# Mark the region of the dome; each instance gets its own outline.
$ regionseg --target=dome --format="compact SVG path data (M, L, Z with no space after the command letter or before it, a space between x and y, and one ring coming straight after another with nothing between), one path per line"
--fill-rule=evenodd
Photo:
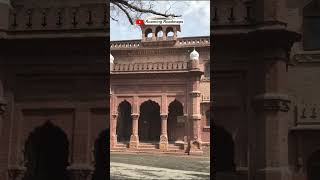
M190 54L190 60L199 60L199 53L194 49Z
M110 64L113 64L114 62L114 58L110 52Z

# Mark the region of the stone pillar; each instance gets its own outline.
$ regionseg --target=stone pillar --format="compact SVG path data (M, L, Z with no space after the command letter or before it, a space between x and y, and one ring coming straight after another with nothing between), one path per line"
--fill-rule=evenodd
M200 125L201 119L200 105L201 101L201 94L199 90L200 88L200 78L203 73L200 69L199 64L199 59L194 59L189 61L190 74L190 80L189 91L190 89L189 96L189 110L188 114L189 118L189 122L190 134L189 154L202 154L201 129L201 123Z
M26 172L26 168L21 166L17 166L13 167L9 167L8 170L8 176L9 180L22 180L24 177Z
M115 148L115 147L117 143L117 136L116 131L117 119L118 115L117 114L113 114L111 115L110 126L110 148Z
M91 149L89 148L90 140L89 132L91 123L90 114L90 112L87 106L83 105L79 105L76 109L75 116L75 122L74 135L73 142L72 161L71 165L67 168L71 176L71 180L89 180L90 176L93 172L93 166L91 163Z
M94 170L95 169L90 166L69 166L68 169L70 177L70 180L91 180L92 178L93 172Z
M152 30L152 41L156 41L155 27L153 27Z
M177 29L175 28L174 27L173 34L174 32L173 36L173 40L176 40L177 38Z
M256 142L257 144L255 157L256 171L255 179L268 180L286 180L291 179L289 164L288 153L288 114L290 103L288 96L286 93L287 73L287 54L284 50L278 49L269 49L265 48L261 53L263 61L256 64L253 68L255 71L255 77L252 77L252 82L255 86L257 90L253 98L253 109L255 110L255 114Z
M189 154L202 154L202 150L201 131L201 126L200 121L201 123L200 104L200 92L198 91L191 91L190 94L192 101L192 107L193 111L192 114L189 115L189 121L191 125L192 131L191 129L191 133L190 150Z
M160 143L159 142L160 150L163 151L167 151L168 149L168 142L167 127L167 121L168 115L166 114L161 114L161 128Z
M138 124L139 114L134 114L130 115L132 116L132 134L130 138L130 142L129 147L131 149L137 149L139 145L138 127Z

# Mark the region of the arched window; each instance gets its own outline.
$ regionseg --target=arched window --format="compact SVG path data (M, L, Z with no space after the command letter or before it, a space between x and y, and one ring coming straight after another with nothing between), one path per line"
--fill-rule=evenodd
M166 35L168 40L172 40L174 36L174 31L172 27L168 27L167 29L166 27Z
M208 63L205 63L204 72L204 76L208 78L210 78L210 62L206 62Z
M163 36L162 26L161 28L160 26L156 28L156 34L157 40L162 40Z
M151 30L150 28L145 31L145 36L146 40L152 40L152 28Z
M320 48L320 2L316 0L314 0L306 6L304 7L303 12L303 46L304 50L319 50Z

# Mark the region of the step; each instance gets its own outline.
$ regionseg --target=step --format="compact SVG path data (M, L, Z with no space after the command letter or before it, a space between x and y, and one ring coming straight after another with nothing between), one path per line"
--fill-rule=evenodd
M184 148L183 149L183 144L169 144L169 149L176 150L183 150Z
M121 148L127 148L129 146L127 144L119 143L118 144L117 142L116 147Z
M126 148L123 148L115 147L109 150L112 152L121 152L126 151Z
M159 149L159 145L154 143L140 143L139 145L139 149Z

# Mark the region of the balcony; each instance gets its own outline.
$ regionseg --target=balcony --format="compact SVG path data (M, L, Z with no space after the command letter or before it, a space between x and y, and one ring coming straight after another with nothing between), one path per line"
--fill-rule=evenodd
M187 71L188 69L188 62L183 61L180 61L176 62L154 62L144 63L124 64L114 64L113 68L111 72L114 73L121 73L140 72L151 72L178 71Z
M12 35L15 37L23 36L26 37L32 36L33 37L47 37L48 35L61 36L67 35L68 36L72 35L75 36L82 34L82 36L92 36L105 37L107 29L109 22L109 17L107 17L107 6L104 4L90 4L90 6L85 5L76 7L62 7L38 8L20 6L16 6L10 11L9 20L9 28L8 35Z

